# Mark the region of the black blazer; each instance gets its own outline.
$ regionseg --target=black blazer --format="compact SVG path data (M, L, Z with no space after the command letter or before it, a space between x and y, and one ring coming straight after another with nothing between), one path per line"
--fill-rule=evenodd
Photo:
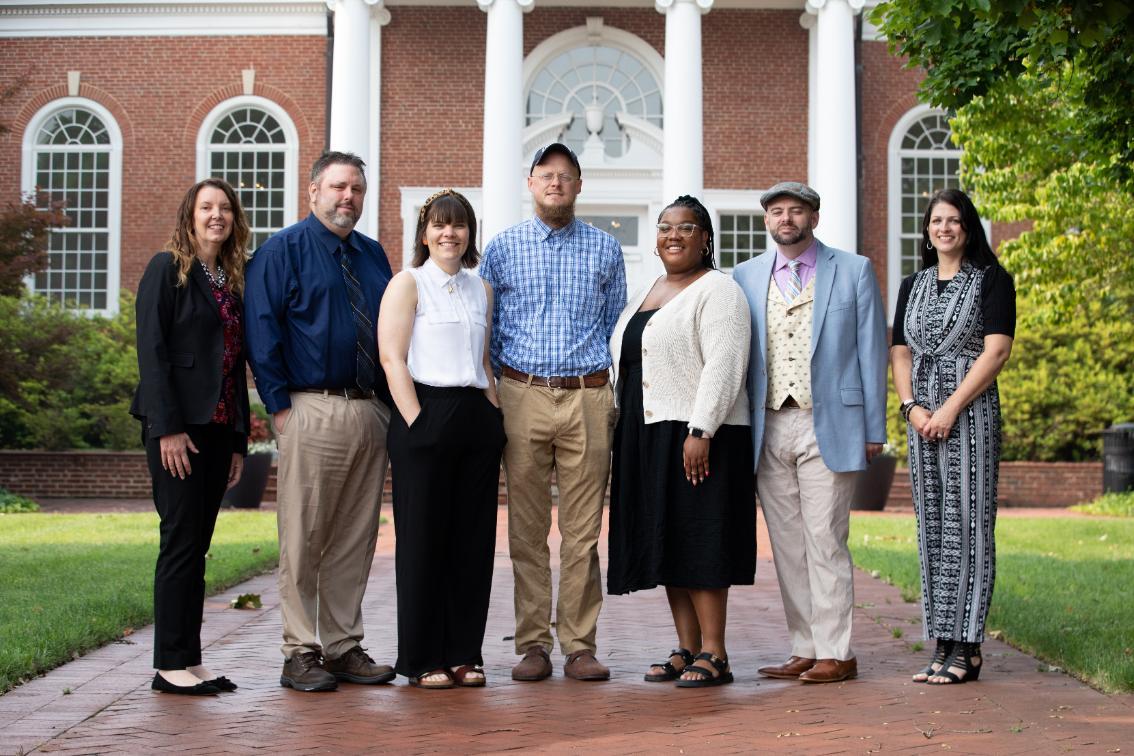
M153 438L183 432L188 425L206 425L210 422L222 394L224 337L220 312L203 269L197 265L191 266L186 286L177 286L177 267L171 252L160 252L151 259L139 284L136 302L137 351L140 380L129 412L142 421L145 438ZM237 451L246 452L250 413L246 378L245 355L242 351L234 368L236 400L234 426ZM243 309L238 296L237 307Z

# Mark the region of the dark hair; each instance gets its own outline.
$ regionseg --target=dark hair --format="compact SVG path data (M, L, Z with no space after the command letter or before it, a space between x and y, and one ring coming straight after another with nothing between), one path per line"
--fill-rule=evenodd
M231 233L222 245L216 263L226 274L230 290L238 294L242 292L244 284L244 273L250 229L244 212L235 191L227 182L219 178L207 178L193 185L186 193L181 201L177 216L177 222L165 249L170 251L178 268L178 286L187 285L189 271L196 255L196 242L194 232L194 219L197 196L202 189L210 187L222 190L231 207L233 214L233 225Z
M953 188L938 190L932 195L924 213L922 225L922 247L921 252L923 269L938 264L938 254L930 239L928 229L934 207L938 204L945 203L957 208L961 215L961 224L966 233L966 242L963 258L976 267L983 268L993 265L998 265L998 261L987 239L979 214L970 198L963 191Z
M414 254L411 263L411 267L421 267L429 257L429 249L422 239L428 223L436 221L442 224L464 223L468 226L469 236L468 245L461 259L462 267L471 268L476 266L480 257L476 244L477 225L474 211L468 200L461 194L451 189L443 189L427 198L420 211L415 236Z
M322 175L328 167L334 164L346 164L354 166L359 172L365 185L366 180L365 169L365 162L359 157L353 153L337 151L326 151L316 160L312 166L310 174L310 182L317 183L321 180Z
M697 225L707 232L708 238L706 249L701 258L702 266L707 269L716 269L715 260L715 252L714 233L711 216L702 203L696 198L689 195L681 195L663 209L658 217L658 223L667 210L676 207L689 208L694 214L697 220Z

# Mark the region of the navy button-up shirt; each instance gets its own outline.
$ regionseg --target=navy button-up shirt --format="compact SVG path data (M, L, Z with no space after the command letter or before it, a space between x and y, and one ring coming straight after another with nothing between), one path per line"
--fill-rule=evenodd
M341 272L339 246L343 240L326 228L316 216L311 216L271 236L254 254L246 270L246 286L244 295L247 353L259 394L270 414L291 407L289 389L356 387L356 330L350 303ZM344 241L354 249L353 271L360 282L371 322L376 325L380 302L393 272L381 244L354 231ZM384 376L375 353L376 391L381 398L385 392Z

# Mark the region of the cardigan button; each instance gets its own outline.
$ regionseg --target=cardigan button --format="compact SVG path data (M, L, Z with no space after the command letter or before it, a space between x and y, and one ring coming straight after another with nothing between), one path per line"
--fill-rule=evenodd
M643 388L649 388L649 385L647 381L643 380L642 384Z
M647 349L643 347L641 351L641 352L643 356L647 355Z
M652 417L652 413L653 414L650 410L645 410L644 413L645 417Z

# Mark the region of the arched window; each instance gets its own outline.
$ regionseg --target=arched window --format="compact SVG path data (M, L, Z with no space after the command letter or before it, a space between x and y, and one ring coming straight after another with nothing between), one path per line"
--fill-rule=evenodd
M537 72L529 87L526 110L526 126L565 113L575 116L563 135L564 143L580 153L589 135L595 132L602 141L606 154L611 157L622 156L629 146L628 138L617 122L616 115L622 113L643 120L661 130L663 123L663 104L661 88L655 75L639 58L627 51L604 45L584 45L563 52L553 58Z
M920 105L905 115L896 126L890 140L890 197L888 287L889 313L893 313L900 281L921 268L921 221L927 203L932 194L940 189L958 187L961 152L952 142L947 113Z
M70 224L50 232L48 248L49 267L33 277L32 286L34 290L70 307L111 313L116 310L119 279L119 218L121 175L121 136L109 112L93 103L79 98L68 98L48 105L31 119L24 141L24 187L37 190L47 203L62 202Z
M297 140L291 121L280 109L262 98L246 97L221 103L205 120L199 142L199 175L223 178L234 187L245 211L252 233L248 250L253 251L273 233L294 221L296 188L295 155Z

